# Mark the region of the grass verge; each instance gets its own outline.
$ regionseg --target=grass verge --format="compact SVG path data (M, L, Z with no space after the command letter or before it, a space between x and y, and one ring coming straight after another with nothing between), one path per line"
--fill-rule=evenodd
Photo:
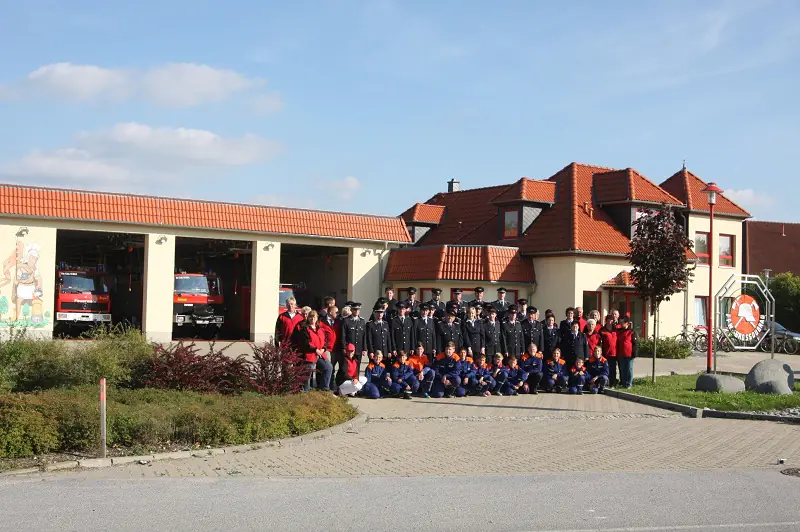
M795 382L795 393L791 395L769 395L752 392L745 392L734 394L699 392L694 391L698 375L675 375L658 377L654 385L649 378L635 379L631 392L639 395L701 408L710 408L722 411L755 411L762 412L800 407L800 383Z
M157 450L192 449L223 445L255 443L305 434L340 424L354 417L358 412L346 399L319 392L282 396L265 396L253 393L231 396L170 390L144 389L133 390L113 388L108 392L108 446L116 450ZM96 386L65 389L53 389L37 393L0 395L0 470L4 459L29 457L51 453L93 453L99 445L99 406ZM139 454L133 452L116 454Z

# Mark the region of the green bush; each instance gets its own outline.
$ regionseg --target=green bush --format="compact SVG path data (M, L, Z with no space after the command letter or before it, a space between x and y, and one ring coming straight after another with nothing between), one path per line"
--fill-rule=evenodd
M656 358L677 359L684 359L692 355L692 349L691 345L680 342L673 338L658 338ZM638 342L638 352L640 356L653 357L653 350L654 342L652 338L640 338Z
M168 390L108 388L107 437L109 446L152 449L163 444L175 444L187 447L253 443L308 433L342 423L355 416L356 412L346 399L316 392L287 396L268 396L252 393L235 396ZM23 456L55 450L68 452L94 450L99 446L99 399L96 385L68 389L53 389L36 393L0 397L0 457ZM31 431L40 431L37 442L32 441L27 448L22 442ZM46 424L46 428L38 429L36 423Z
M96 385L101 377L105 377L110 385L135 387L141 385L141 376L145 374L154 354L154 348L138 330L121 326L116 326L108 330L101 326L86 333L87 342L67 342L63 340L38 340L27 337L24 333L14 335L8 340L0 343L0 392L11 390L22 392L89 385Z

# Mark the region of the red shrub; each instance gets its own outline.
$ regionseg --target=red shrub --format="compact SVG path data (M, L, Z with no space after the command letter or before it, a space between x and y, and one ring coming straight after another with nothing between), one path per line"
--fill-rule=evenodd
M294 351L288 346L276 346L270 342L259 345L252 345L253 359L249 364L251 369L251 389L256 392L267 395L279 395L295 393L299 392L309 377L310 370L302 354Z
M201 355L194 343L186 345L182 342L166 348L160 345L155 347L155 354L144 382L146 386L155 388L185 390L200 392L213 392L225 394L241 393L250 387L251 366L244 356L232 358L224 354L225 349L216 350L213 342L209 347L208 353Z

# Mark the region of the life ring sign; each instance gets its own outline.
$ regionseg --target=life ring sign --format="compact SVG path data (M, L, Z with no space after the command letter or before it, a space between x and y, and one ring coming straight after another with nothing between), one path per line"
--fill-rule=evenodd
M726 317L728 331L732 334L739 340L743 342L748 342L759 339L767 332L765 327L766 321L765 317L762 313L759 304L752 296L746 294L742 294L734 299L730 311Z

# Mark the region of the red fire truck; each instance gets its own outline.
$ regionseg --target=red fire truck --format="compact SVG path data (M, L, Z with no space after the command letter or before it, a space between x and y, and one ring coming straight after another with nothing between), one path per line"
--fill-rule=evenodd
M174 275L174 289L173 302L175 327L193 327L196 333L203 337L209 338L214 336L222 326L224 322L224 298L221 283L214 272L209 272L204 274L181 271Z
M57 270L56 323L73 327L83 327L87 328L96 324L111 322L111 300L108 287L108 278L101 264L93 268L80 268L61 263Z

